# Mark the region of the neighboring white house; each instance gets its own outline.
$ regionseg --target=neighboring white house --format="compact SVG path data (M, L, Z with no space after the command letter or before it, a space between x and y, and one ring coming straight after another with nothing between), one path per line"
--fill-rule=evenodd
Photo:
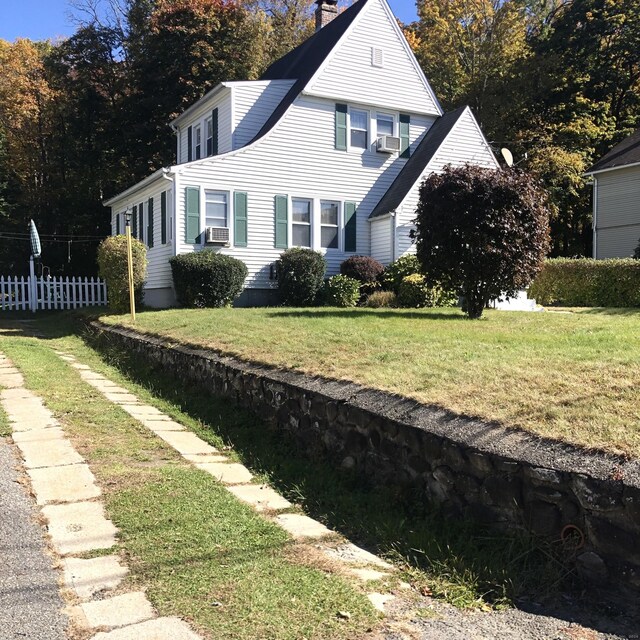
M244 261L250 271L239 304L264 304L274 300L276 261L284 249L295 246L316 248L326 256L329 276L338 272L340 263L352 254L369 255L386 264L412 250L410 235L421 179L445 165L471 163L495 169L499 166L469 107L444 114L386 0L359 0L338 15L337 0L317 0L316 34L268 68L260 80L221 83L171 123L177 137L177 164L161 170L104 203L112 209L112 234L123 233L125 210L133 213L133 233L148 245L149 268L144 300L151 306L169 306L174 300L169 257L210 247Z
M593 257L598 259L609 258L622 258L632 256L640 240L640 128L623 140L596 163L586 174L593 177Z

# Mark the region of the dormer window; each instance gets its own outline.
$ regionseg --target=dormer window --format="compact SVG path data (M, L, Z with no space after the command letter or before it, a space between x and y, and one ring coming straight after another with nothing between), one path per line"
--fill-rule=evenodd
M350 138L350 145L352 148L363 149L368 149L368 133L369 115L367 111L352 109L349 112Z
M202 156L202 130L199 125L194 128L194 142L195 160L199 160Z

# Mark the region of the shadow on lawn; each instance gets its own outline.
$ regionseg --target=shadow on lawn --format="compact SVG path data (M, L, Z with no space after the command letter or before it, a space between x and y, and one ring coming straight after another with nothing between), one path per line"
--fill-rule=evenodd
M274 317L296 317L312 319L335 318L367 318L383 320L387 318L395 318L411 320L468 320L467 316L458 311L447 312L427 310L420 311L414 310L362 309L357 308L349 309L325 308L321 307L309 309L288 309L283 307L278 310L274 310L267 315Z
M203 429L220 437L254 472L270 482L277 491L331 528L372 551L399 559L415 585L462 607L477 606L482 600L497 605L512 603L539 614L548 613L574 621L581 619L583 607L571 596L566 607L555 608L560 590L577 586L575 576L563 565L562 550L532 537L499 533L480 527L474 522L452 517L424 500L421 495L391 487L372 486L353 472L337 468L324 461L311 459L296 449L286 434L265 424L259 418L223 399L206 393L162 370L155 369L130 353L116 348L104 333L100 337L84 336L89 346L97 350L105 361L121 370L127 377L199 422ZM71 332L67 322L42 324L42 331L66 336ZM589 602L590 609L611 612L606 604ZM617 623L604 620L599 627L604 631ZM551 608L535 603L543 602Z

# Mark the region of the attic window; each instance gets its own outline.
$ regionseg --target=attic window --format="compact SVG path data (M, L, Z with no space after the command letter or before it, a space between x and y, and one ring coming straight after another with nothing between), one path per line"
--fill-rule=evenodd
M371 63L373 67L384 68L384 62L383 49L376 47L372 47L371 52Z

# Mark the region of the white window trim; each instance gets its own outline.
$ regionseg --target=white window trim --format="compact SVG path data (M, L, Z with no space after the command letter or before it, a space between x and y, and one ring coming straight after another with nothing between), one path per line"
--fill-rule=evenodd
M288 248L293 248L299 246L293 244L293 200L305 200L311 202L311 218L310 222L311 230L311 249L323 253L344 253L344 199L337 197L316 196L302 195L290 195L288 198ZM333 248L321 247L321 211L320 207L322 201L338 203L338 248Z
M375 137L374 142L383 135L390 135L388 134L381 134L378 132L377 121L378 116L386 116L393 119L393 131L391 135L397 137L399 136L399 114L385 111L377 111L372 114L372 123L375 128L376 133Z
M220 250L235 250L234 229L233 221L234 219L234 206L235 204L233 194L237 191L243 191L235 187L226 188L222 187L218 188L200 186L200 218L201 238L200 247L212 248ZM226 194L227 200L227 227L229 230L229 247L225 247L220 245L207 245L205 241L206 219L206 191Z
M347 140L347 150L356 153L363 153L371 150L372 140L372 134L371 136L372 129L371 112L368 108L359 107L355 105L348 105ZM351 124L351 115L352 111L362 112L367 114L367 121L368 125L367 130L367 140L366 147L364 148L352 146L351 141L351 133L352 129Z
M315 215L316 203L315 198L307 196L291 196L289 203L288 227L289 247L297 247L301 246L293 243L293 226L296 225L307 226L306 223L298 222L293 222L293 201L305 201L310 203L310 217L308 225L310 230L310 240L309 247L301 247L304 248L309 248L313 249L316 241L317 233L315 227Z
M318 242L320 246L319 249L329 252L336 252L342 250L343 225L341 224L343 219L343 203L340 199L323 198L319 198L317 202L318 206ZM322 207L322 202L332 203L337 204L337 225L331 225L323 224L321 219ZM321 247L322 237L322 227L333 228L337 228L337 247Z

